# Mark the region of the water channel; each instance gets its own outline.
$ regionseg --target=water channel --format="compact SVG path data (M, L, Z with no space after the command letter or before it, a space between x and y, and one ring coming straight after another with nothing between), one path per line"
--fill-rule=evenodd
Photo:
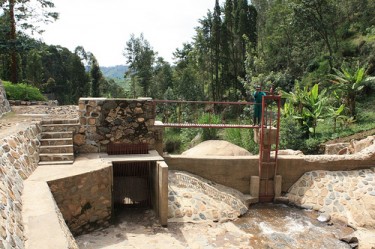
M245 215L235 222L236 225L246 232L255 235L249 242L255 248L271 248L275 249L294 248L352 248L347 244L338 239L348 235L353 232L353 229L348 227L343 223L321 222L317 220L318 214L317 212L295 208L280 204L259 204L251 207Z
M234 222L214 223L201 223L197 224L185 223L169 223L167 227L160 227L152 210L126 210L122 212L117 212L115 221L111 227L96 231L90 234L80 236L76 238L79 248L103 249L132 248L172 249L186 248L191 249L195 248L210 249L220 248L225 249L231 248L236 249L240 248L247 249L255 248L282 249L291 248L296 249L325 248L330 249L353 248L339 239L351 233L352 229L341 223L321 222L317 220L318 212L304 210L280 204L258 204L250 207L249 212Z

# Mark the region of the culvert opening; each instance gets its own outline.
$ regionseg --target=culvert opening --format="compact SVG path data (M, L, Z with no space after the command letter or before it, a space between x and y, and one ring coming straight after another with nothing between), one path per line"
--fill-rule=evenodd
M133 208L152 209L152 167L154 162L113 162L113 196L114 206L115 210L120 210L126 208Z

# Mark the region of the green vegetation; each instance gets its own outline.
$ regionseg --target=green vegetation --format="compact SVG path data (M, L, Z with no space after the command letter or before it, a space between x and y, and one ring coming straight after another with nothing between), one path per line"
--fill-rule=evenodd
M251 0L226 0L221 6L218 0L213 1L215 7L200 19L191 42L182 44L174 53L174 64L170 63L161 58L142 34L138 37L132 35L124 45L124 62L129 63L125 76L104 76L93 54L78 46L73 52L60 46L47 45L31 38L21 29L15 34L16 21L11 10L23 10L26 18L33 15L28 8L30 1L16 1L16 6L9 5L12 1L3 1L0 5L4 11L0 14L0 79L14 82L24 82L54 96L62 104L76 103L79 97L96 96L133 98L144 96L156 99L222 101L250 101L255 85L260 85L265 89L273 88L277 92L282 92L286 100L283 108L281 148L301 149L305 152L318 152L319 145L325 141L374 128L375 118L373 112L375 85L375 17L375 1L361 0L295 0L285 1ZM171 150L182 150L194 141L216 138L229 140L253 152L258 150L245 130L206 130L169 129L166 133L166 140L170 145ZM36 3L44 3L49 21L59 16L51 10L53 2L37 0ZM229 111L225 122L234 122L246 118ZM163 110L170 115L162 118L174 118L177 112L173 110ZM180 115L191 116L192 110L179 110ZM218 115L222 110L212 110L212 115ZM107 73L111 75L117 75L113 72Z
M36 101L45 101L46 99L41 93L38 88L22 83L18 84L13 84L9 82L4 81L3 84L6 91L7 97L10 100L15 100Z

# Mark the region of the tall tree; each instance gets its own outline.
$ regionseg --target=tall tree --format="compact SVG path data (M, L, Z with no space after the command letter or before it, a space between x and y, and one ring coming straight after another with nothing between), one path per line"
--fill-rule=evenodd
M337 22L335 20L337 17L337 7L332 1L328 0L301 0L299 3L295 4L293 8L295 13L294 17L297 25L303 29L309 28L318 34L324 43L329 53L328 60L331 71L334 66L333 62L334 58L334 54L338 47L337 42L336 26Z
M95 97L100 97L100 83L103 77L100 68L99 64L97 60L94 55L91 54L91 67L90 74L92 82L92 88L91 86L92 92L92 96Z
M212 98L214 101L219 100L220 97L222 92L221 89L219 76L220 64L221 52L220 48L221 42L221 36L222 34L221 29L222 25L221 16L221 11L220 7L219 2L220 1L216 0L215 3L214 11L213 16L211 44L212 48L212 58L214 66L214 80L212 83Z
M135 85L138 81L142 89L143 96L150 96L150 85L152 77L153 69L153 65L155 61L155 57L157 54L152 48L149 43L142 34L137 39L132 33L130 40L126 43L126 47L123 53L127 60L129 67L128 71L126 72L126 76L130 76L133 85ZM134 97L136 97L134 93Z
M42 32L38 27L30 22L31 19L40 20L44 22L47 22L58 19L58 13L50 11L54 6L53 2L45 0L37 0L33 1L33 4L29 4L32 0L10 0L6 1L0 1L0 6L9 17L8 19L9 23L9 30L8 39L10 47L10 62L11 80L14 84L19 80L18 68L17 43L17 27L21 30L29 29L33 32ZM38 13L35 9L37 4L42 13Z

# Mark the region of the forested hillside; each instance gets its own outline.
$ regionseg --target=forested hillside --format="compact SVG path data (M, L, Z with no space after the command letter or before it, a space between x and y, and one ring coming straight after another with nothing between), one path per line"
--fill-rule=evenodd
M119 80L119 79L123 80L125 74L128 69L128 67L124 65L116 65L118 66L102 67L101 65L100 69L102 72L104 77L111 79Z
M359 103L368 99L374 94L375 54L375 1L363 0L252 0L227 0L220 6L218 0L213 1L214 8L199 20L192 40L175 49L173 64L160 57L144 35L131 35L128 41L124 41L124 64L128 65L125 74L126 79L120 87L113 79L107 80L103 75L109 78L122 79L121 73L104 72L94 55L80 46L74 51L58 46L44 44L29 37L23 31L35 28L28 21L33 12L27 9L29 1L16 2L14 6L7 4L13 1L4 1L0 3L3 10L0 15L0 78L14 82L24 82L38 87L45 93L53 93L62 104L75 103L80 96L91 96L130 97L147 96L157 99L232 101L250 100L255 85L261 85L265 89L272 87L286 98L283 113L287 127L297 127L296 131L288 131L285 136L292 134L298 138L295 147L300 147L301 139L316 139L322 134L320 125L322 120L332 120L333 134L338 135L337 130L362 122L358 108L365 108L367 104ZM53 7L53 1L46 1L50 4L41 5L49 14L44 16L53 20L59 15L48 9ZM85 66L90 66L90 71L85 73ZM289 143L296 138L288 138ZM21 12L29 15L16 15ZM313 145L317 142L309 140Z

